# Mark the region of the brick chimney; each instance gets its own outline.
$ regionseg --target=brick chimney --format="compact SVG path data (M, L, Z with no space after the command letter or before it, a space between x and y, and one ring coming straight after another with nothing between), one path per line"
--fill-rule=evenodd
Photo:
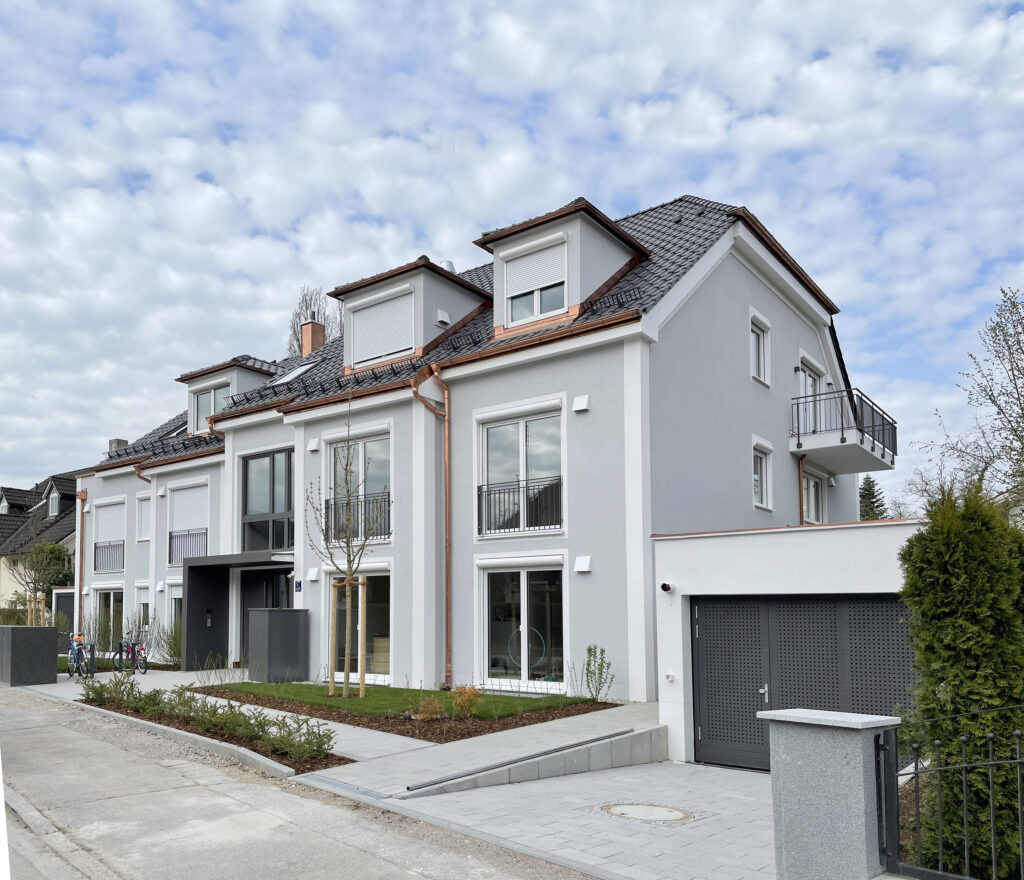
M325 341L325 329L324 325L311 318L301 325L301 356L304 358L324 345Z

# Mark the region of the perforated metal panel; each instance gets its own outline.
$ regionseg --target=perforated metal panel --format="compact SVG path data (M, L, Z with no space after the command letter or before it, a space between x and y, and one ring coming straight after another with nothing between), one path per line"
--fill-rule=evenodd
M905 606L898 598L890 596L853 597L849 600L851 691L851 711L875 714L898 714L897 709L905 711L911 704L910 689L914 681L913 664L913 650L909 640L909 631Z
M913 658L902 604L895 595L874 596L813 596L746 598L695 598L692 605L696 760L766 770L769 762L766 726L755 718L757 710L800 708L891 714L896 706L907 708L913 676ZM768 702L757 689L768 683Z
M837 614L838 603L832 598L795 598L779 598L770 603L772 628L770 642L771 681L770 702L772 708L800 708L834 710L841 704Z

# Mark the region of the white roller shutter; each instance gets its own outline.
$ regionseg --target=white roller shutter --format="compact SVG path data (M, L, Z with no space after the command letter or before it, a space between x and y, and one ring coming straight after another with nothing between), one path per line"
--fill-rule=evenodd
M353 312L353 360L357 363L394 354L414 348L414 295L409 293L386 300Z
M125 512L125 504L116 504L102 505L95 507L96 525L96 542L123 541L125 524L124 520Z
M207 499L208 489L206 485L172 490L171 495L171 531L207 528L208 508Z
M565 244L560 244L513 259L506 262L506 295L513 295L559 283L565 281Z

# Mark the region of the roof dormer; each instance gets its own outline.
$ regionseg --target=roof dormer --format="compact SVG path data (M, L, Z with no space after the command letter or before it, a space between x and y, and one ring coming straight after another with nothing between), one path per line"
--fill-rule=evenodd
M360 281L337 288L328 295L343 301L344 361L346 367L355 368L420 354L428 344L483 303L490 300L491 295L422 255L417 261Z
M208 417L222 410L225 406L229 397L255 389L264 383L268 377L276 373L266 362L261 362L244 354L232 360L183 374L176 380L188 386L188 411L187 434L209 433Z
M639 261L649 256L648 250L585 199L578 199L564 207L531 220L485 234L474 243L494 254L494 324L496 334L530 325L537 321L577 315L582 303L631 261Z

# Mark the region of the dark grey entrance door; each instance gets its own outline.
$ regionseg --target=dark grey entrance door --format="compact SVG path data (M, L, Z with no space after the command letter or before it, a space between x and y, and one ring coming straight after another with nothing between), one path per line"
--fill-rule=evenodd
M241 650L244 658L248 656L249 636L249 611L254 608L291 608L291 592L285 572L278 570L242 570L241 575Z
M695 760L754 769L769 769L767 725L755 718L757 710L803 708L888 714L909 704L909 686L912 682L912 653L907 637L903 606L895 595L872 596L711 598L695 598L692 602L695 722Z

